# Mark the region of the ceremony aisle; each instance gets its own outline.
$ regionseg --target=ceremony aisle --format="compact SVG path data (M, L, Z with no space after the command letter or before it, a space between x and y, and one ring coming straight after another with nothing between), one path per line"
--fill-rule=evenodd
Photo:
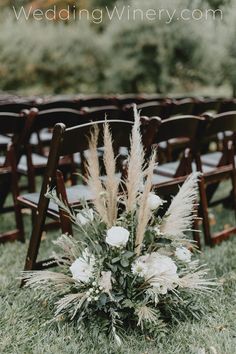
M236 238L231 239L212 249L205 250L201 258L202 263L208 263L222 285L217 294L205 303L208 309L207 313L203 313L199 321L184 321L172 326L168 335L156 341L134 336L130 337L121 347L116 349L108 340L99 338L95 340L89 336L81 338L77 330L70 325L52 324L46 324L46 321L51 319L51 309L46 310L46 305L35 302L35 293L29 289L20 290L18 277L23 265L27 245L17 243L0 245L0 291L1 295L0 302L0 342L1 354L18 354L22 353L33 354L74 354L78 353L111 354L121 353L134 354L201 354L205 353L216 354L234 354L236 344L235 331L235 320L236 316L235 303L236 281ZM50 234L42 241L42 253L47 254L52 250L51 239L57 237L57 232L54 236ZM26 215L25 219L30 222L30 218ZM6 225L10 222L6 219ZM0 221L3 222L2 215Z

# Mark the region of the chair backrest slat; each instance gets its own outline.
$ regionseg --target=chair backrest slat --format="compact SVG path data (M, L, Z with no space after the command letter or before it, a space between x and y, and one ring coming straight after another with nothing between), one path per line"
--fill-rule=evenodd
M170 118L163 120L159 128L156 138L156 142L158 143L169 140L179 138L188 138L191 142L196 138L196 134L200 133L201 129L206 123L205 117L187 116L178 116Z
M0 112L18 113L19 114L22 110L26 109L30 110L32 107L33 106L29 103L6 103L2 104L1 102L0 107Z
M68 127L74 126L85 123L85 118L82 113L76 110L68 109L50 109L48 110L40 111L38 114L35 124L35 130L38 130L46 128L52 128L58 123L62 123L66 125Z
M42 103L37 105L37 108L41 111L49 110L54 109L71 109L78 110L80 109L80 105L79 102L72 100L53 100L51 101Z
M24 126L25 122L25 117L20 115L16 113L4 112L0 112L0 134L19 134L22 130Z
M218 133L222 133L228 131L236 132L236 111L230 111L232 112L227 112L211 117L213 118L209 120L209 123L205 133L205 137L208 138L216 136Z
M170 116L183 115L189 115L193 114L194 102L192 99L183 99L179 100L174 100L172 103L170 110Z
M73 154L77 152L82 152L89 148L88 140L92 130L96 124L90 122L86 124L66 129L61 142L59 150L60 156L68 155ZM130 142L129 138L133 124L129 121L115 120L108 120L109 126L112 134L113 140L117 146L123 146L128 147ZM104 120L96 122L99 132L98 147L103 147L103 141L102 136L103 132L103 128L105 121Z
M114 120L118 120L122 118L121 116L121 112L116 106L112 105L113 106L105 106L89 108L84 107L81 111L83 112L86 119L86 122L91 122L100 121L105 119Z

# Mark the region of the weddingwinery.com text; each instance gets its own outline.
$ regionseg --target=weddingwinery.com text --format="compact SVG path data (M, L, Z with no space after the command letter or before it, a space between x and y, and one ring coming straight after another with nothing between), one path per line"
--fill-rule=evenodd
M48 10L36 9L32 7L33 6L16 8L13 5L13 11L17 20L30 20L40 21L45 20L52 21L56 20L65 21L87 20L95 24L101 24L105 19L111 21L116 20L120 21L124 20L129 21L164 21L167 25L176 20L179 21L196 21L213 19L214 20L218 19L223 20L223 11L219 9L214 10L210 9L200 10L202 9L170 9L158 9L150 8L145 10L138 8L134 8L128 5L120 7L115 6L111 9L106 6L104 9L96 8L91 11L84 9L78 9L75 5L60 9L55 5Z

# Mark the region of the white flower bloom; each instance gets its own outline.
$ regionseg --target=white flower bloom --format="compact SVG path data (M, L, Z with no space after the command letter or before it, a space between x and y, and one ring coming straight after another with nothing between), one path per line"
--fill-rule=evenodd
M156 210L157 209L161 206L163 205L163 200L158 196L151 192L150 192L148 196L148 200L147 200L149 208L152 210Z
M145 277L145 273L146 274L148 270L147 269L147 265L143 262L144 261L138 260L134 262L132 266L132 273L135 275L142 276L140 277Z
M190 251L185 247L178 247L175 252L175 256L181 261L188 263L191 261L191 257L192 255L191 251Z
M169 256L162 255L156 252L151 253L151 254L139 257L134 264L132 269L136 269L138 266L140 276L144 276L145 280L149 282L155 289L155 290L161 294L166 294L168 290L175 288L179 278L177 272L177 267L173 260Z
M101 277L98 284L99 284L99 288L101 291L101 288L104 292L109 293L112 288L111 275L111 271L104 271L102 272L101 273Z
M72 274L73 279L79 282L81 282L88 283L90 278L91 278L93 273L95 262L95 258L94 256L89 254L88 250L87 249L83 252L82 257L77 258L73 263L70 268L70 270Z
M93 209L89 208L89 209L84 210L81 212L77 213L76 218L78 223L82 225L83 226L90 222L94 220L94 213Z
M128 230L122 227L118 227L114 226L107 231L106 242L107 243L111 246L116 247L123 247L127 244L129 237L130 234Z

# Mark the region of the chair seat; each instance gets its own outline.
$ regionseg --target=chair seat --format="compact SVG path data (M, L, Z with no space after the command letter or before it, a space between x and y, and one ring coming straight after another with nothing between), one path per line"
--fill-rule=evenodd
M3 166L5 162L6 159L5 156L0 156L0 166Z
M172 177L169 177L158 174L155 170L154 173L152 181L152 185L159 185L161 184L170 182L172 179Z
M45 168L47 163L47 157L37 154L33 153L31 156L32 156L32 162L34 167L37 168ZM25 174L28 172L28 168L26 155L23 155L21 158L17 169L19 173L21 173Z
M120 147L119 151L119 155L123 157L127 157L128 155L128 149L124 147ZM78 153L74 155L74 161L78 166L81 165L81 157L80 153ZM98 155L98 157L102 157L104 154L104 147L100 147L97 151ZM89 154L89 150L85 150L84 153L85 158L88 158Z
M81 155L80 153L76 153L75 155L74 153L74 161L79 167L81 164ZM98 148L97 154L98 152L98 157L102 157L104 152L104 148L100 148L99 150ZM84 157L87 158L88 158L89 154L89 150L85 150L84 153Z
M167 141L169 142L164 141L160 143L158 144L160 145L158 145L160 149L166 150L168 146L169 143L169 146L173 147L174 146L178 147L179 146L186 145L189 141L189 139L187 138L183 138L179 137L181 138L174 138Z
M220 141L224 139L226 137L227 138L231 138L233 134L233 132L231 131L226 131L223 133L218 133L218 135L217 136Z
M48 129L44 129L39 132L40 141L43 143L47 143L51 141L52 137L52 131L51 133ZM31 136L30 140L30 144L33 145L38 145L39 143L38 135L35 133L34 132Z
M79 206L82 201L90 202L93 198L93 194L89 187L86 185L79 184L77 185L66 188L67 197L68 199L69 205L74 206ZM29 193L22 196L18 197L18 199L22 204L35 207L36 209L39 201L39 193ZM54 202L50 201L48 211L48 213L52 215L53 216L57 216L58 218L58 207ZM121 179L121 175L122 174L118 173L116 175L117 179ZM106 176L102 176L100 177L103 182L106 180Z
M216 167L218 166L220 161L222 157L222 152L212 152L214 153L209 153L201 156L201 160L203 164L214 167Z
M41 171L45 169L47 164L48 158L48 157L38 154L34 153L30 156L32 157L32 162L33 166L37 174L37 170L39 170ZM28 169L27 160L25 155L24 154L21 158L17 168L17 171L22 174L26 174L28 173ZM72 162L70 158L64 157L59 160L59 166L66 166L64 167L70 166Z
M11 142L11 138L7 136L1 135L0 136L0 146L6 147L4 146L6 146Z
M163 164L158 166L155 170L155 173L165 176L171 177L173 178L175 174L179 164L179 161L175 161L177 162L172 162ZM202 167L203 169L203 173L209 173L215 170L215 168L211 166L205 165L203 163ZM195 163L192 163L192 171L195 172L197 171Z
M78 185L67 188L66 189L66 190L68 201L71 206L76 206L80 204L80 202L85 201L89 201L93 199L92 193L88 186L84 185ZM22 196L18 197L18 201L22 204L26 206L33 206L36 210L39 200L39 193L29 193ZM50 201L49 205L48 212L50 215L58 217L58 206L52 201Z

